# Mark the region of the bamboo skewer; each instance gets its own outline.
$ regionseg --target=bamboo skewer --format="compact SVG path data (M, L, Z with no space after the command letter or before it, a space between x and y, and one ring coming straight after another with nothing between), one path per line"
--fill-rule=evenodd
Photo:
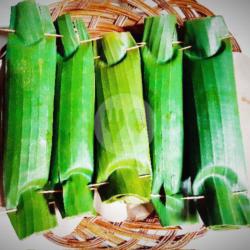
M87 186L92 190L95 190L100 186L106 185L110 183L106 182L102 182L104 183L101 183L91 184ZM180 199L187 200L194 200L203 199L206 197L201 195L199 196L189 196L183 197ZM62 192L62 190L41 190L43 191L39 191L39 193L44 194L63 193ZM233 195L237 195L244 194L248 193L248 191L236 191L238 192L233 192ZM165 197L165 195L155 194L151 194L151 197ZM144 177L145 176L141 177L144 178Z
M51 194L58 193L62 193L62 190L42 190L38 192L41 194Z
M43 34L47 37L51 37L54 38L52 37L58 38L62 38L63 36L58 34L54 34L47 33ZM14 30L14 32L15 32L15 31Z
M105 182L101 183L89 184L88 186L91 190L95 190L96 189L100 186L106 185L110 183L107 182Z
M79 42L82 44L90 42L95 41L102 39L102 37L96 37L94 38L93 38L81 41Z
M46 33L44 34L46 37L59 38L63 38L63 35L57 34ZM0 28L0 34L1 32L4 33L15 33L16 31L12 29ZM97 37L95 38L89 39L82 41L79 42L81 43L91 42L93 41L101 39L101 37Z
M137 44L137 45L130 48L127 48L126 51L129 51L146 46L146 42L140 42L138 43ZM98 37L93 38L80 41L80 44L84 44L89 42L98 41L96 40L101 40L103 37L100 36ZM51 34L45 33L45 36L50 37L63 38L63 36L58 34ZM9 29L0 29L0 32L11 33L15 33L15 30ZM183 43L180 41L174 41L173 44L178 44ZM94 59L97 60L95 59L100 59L100 56L95 56Z
M190 196L182 197L179 199L186 200L194 200L205 199L205 196L203 195L199 195L201 196ZM242 191L237 191L233 192L233 194L234 196L242 194L245 194L249 192L246 190ZM155 198L165 197L165 195L157 194L151 194L151 197L157 197Z
M199 196L190 196L182 197L179 199L186 200L196 200L205 199L205 196L201 195ZM39 191L39 193L44 194L62 193L62 190L41 190L43 191ZM87 186L90 187L91 190L96 190L99 186L106 185L109 183L107 182L102 182L104 183L91 184ZM18 209L14 208L16 209L12 209L1 211L0 210L0 215L2 215L17 212ZM247 192L249 191L245 190L243 191L237 191L233 192L233 195L237 195L249 193ZM154 197L158 198L165 197L165 195L155 194L151 194L151 197L154 198ZM55 205L55 202L53 201L48 203L50 204L48 205ZM142 177L144 177L148 176L146 175Z
M130 48L127 48L126 51L130 51L138 48L144 47L146 45L143 43L137 43L137 45ZM96 60L102 58L99 56L95 56L94 59Z
M194 200L203 199L206 197L204 196L189 196L185 197L181 197L180 199L185 200ZM165 197L165 195L155 194L151 194L151 197L155 198L153 197L158 198Z
M237 195L249 193L248 192L247 190L242 190L244 191L237 191L233 192L233 195Z
M0 33L15 33L16 31L12 29L2 28L0 28ZM58 34L54 34L46 33L44 34L46 37L50 37L61 38L64 36Z
M192 48L192 46L187 46L182 48L178 49L181 51L187 50Z
M15 209L11 209L2 211L0 211L0 215L2 215L16 212L17 211L16 207Z
M82 44L95 41L99 40L103 38L102 36L98 36L93 38L80 41L81 45ZM4 33L15 33L16 31L12 29L2 28L0 28L0 34L1 32ZM63 35L58 34L54 34L46 33L44 34L47 38L48 37L63 38ZM146 45L146 42L141 42L137 43L138 47L141 47ZM173 41L172 44L180 44L184 42L181 41ZM134 47L130 47L132 48L128 48L132 50ZM137 47L135 45L136 49Z
M178 44L182 44L184 42L180 41L175 41L172 43L173 45Z
M84 44L86 43L95 41L100 40L104 37L100 36L98 36L93 38L80 41L80 44ZM125 50L128 51L132 50L146 46L146 42L140 42L136 44L138 45L128 48ZM53 34L45 33L45 36L48 37L63 38L63 36L58 34ZM1 32L8 33L15 33L15 30L11 29L5 29L1 28L0 30L0 34ZM180 48L180 50L186 50L191 48L193 46L187 46L183 48ZM175 44L179 44L184 43L181 41L173 41L172 44L175 45ZM100 59L100 56L96 56L95 55L94 60ZM232 37L231 35L230 37Z
M127 48L126 51L128 51L133 50L138 48L143 47L146 45L144 44L139 44L130 48Z
M127 48L126 51L129 51L139 48L143 47L147 44L143 42L139 43L137 43L137 45L130 48ZM102 39L101 37L97 37L99 38L95 38L86 40L79 42L82 44L98 40ZM191 48L193 46L189 46L185 47L180 49L181 50L186 50ZM4 57L5 53L6 52L3 52L0 57L1 60ZM100 59L100 56L96 56L95 55L94 60ZM182 42L177 42L180 43ZM177 43L176 41L175 43Z
M11 29L4 28L0 28L0 33L15 33L15 30Z
M109 182L104 182L100 183L96 183L90 184L87 186L91 189L89 190L96 190L98 187L109 184ZM44 194L62 193L62 190L43 190L39 191L39 193ZM139 176L139 178L144 178L152 176L150 175L143 175Z

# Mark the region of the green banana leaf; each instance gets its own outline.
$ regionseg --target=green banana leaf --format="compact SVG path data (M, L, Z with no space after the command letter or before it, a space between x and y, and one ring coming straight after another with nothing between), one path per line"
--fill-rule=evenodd
M6 78L5 80L6 74L6 60L7 59L4 58L0 59L0 207L3 207L4 205L4 200L3 181L3 124L4 126L3 119L4 101L4 94L5 84Z
M54 215L50 213L46 200L41 194L36 194L37 190L42 190L48 180L51 151L53 112L54 93L56 62L56 43L55 38L46 38L44 33L55 33L55 29L51 20L49 11L47 7L39 6L33 1L24 1L11 8L11 17L10 28L16 30L14 34L9 34L7 48L7 80L5 96L5 126L4 130L5 134L3 168L4 166L4 188L6 204L7 209L17 208L17 213L10 215L11 221L19 237L23 238L33 233L47 229L56 225ZM46 215L42 220L38 217Z
M137 46L130 33L118 33L114 32L105 35L103 39L97 43L97 51L100 58L96 63L96 93L97 99L96 124L96 128L95 132L97 140L96 163L97 168L96 175L96 183L109 182L100 186L98 190L100 192L102 199L110 202L119 199L134 203L148 202L150 198L151 188L151 167L145 109L143 101L143 96L139 48L135 48L128 51L128 49Z
M36 189L29 189L24 191L20 197L17 212L10 212L9 215L10 220L19 238L22 239L36 232L42 232L49 229L53 228L57 223L56 218L54 214L53 207L48 209L47 201L41 193L38 193Z
M144 95L146 101L152 110L148 114L148 124L150 136L152 140L150 146L153 171L152 197L152 201L160 219L162 225L167 226L185 224L187 217L186 211L188 201L184 201L181 191L181 183L183 163L183 139L184 135L183 114L182 73L182 52L179 45L173 45L173 42L177 40L176 23L177 23L175 15L162 15L160 16L150 17L145 20L143 40L146 44L142 49ZM159 195L165 197L165 199L160 198Z
M246 170L242 139L240 127L238 106L237 102L231 43L229 38L225 38L229 33L222 17L214 16L185 22L184 30L185 44L193 46L191 50L186 50L184 54L185 90L185 114L187 142L189 154L188 165L192 174L194 195L204 195L205 199L197 201L197 205L201 216L206 225L218 229L226 227L230 228L235 226L249 224L249 200L246 194L236 195L234 192L247 190Z
M70 15L63 15L57 19L57 26L60 34L62 35L63 55L58 57L55 115L53 146L52 169L53 175L52 179L54 184L61 184L63 188L63 200L65 213L64 216L72 216L91 211L93 202L92 199L92 194L88 186L92 179L93 167L94 127L94 109L95 93L94 70L94 61L92 43L80 43L80 41L89 39L88 33L83 21L77 19L72 21ZM77 30L77 34L74 30L74 25Z

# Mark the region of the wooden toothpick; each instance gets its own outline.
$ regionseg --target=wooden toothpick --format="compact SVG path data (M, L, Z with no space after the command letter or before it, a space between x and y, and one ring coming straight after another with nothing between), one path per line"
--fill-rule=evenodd
M0 211L0 215L2 215L12 213L17 212L17 209L7 209L9 210Z

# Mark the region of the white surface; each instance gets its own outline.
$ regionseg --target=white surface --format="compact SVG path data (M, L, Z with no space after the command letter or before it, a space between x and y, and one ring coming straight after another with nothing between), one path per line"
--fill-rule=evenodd
M230 30L236 37L244 53L250 56L250 34L249 30L250 16L250 0L200 0L200 2L215 12L215 13L223 15ZM250 229L241 229L243 230L218 232L210 232L203 238L191 242L187 247L188 249L213 250L250 250ZM66 249L55 245L44 239L43 236L33 236L25 240L21 241L18 240L13 230L7 217L0 214L0 250L46 250ZM19 1L14 0L0 0L0 26L8 26L9 14L9 7ZM248 82L250 69L250 64L245 63L243 67L239 70L246 73L245 81ZM45 4L53 2L49 0L41 0L37 2ZM0 47L3 43L3 37L0 36ZM246 151L248 150L247 155L249 160L249 146ZM249 99L250 91L246 92ZM246 129L250 130L246 125Z
M95 190L94 197L94 205L95 211L99 214L105 219L112 222L116 222L118 223L123 221L127 219L128 218L127 207L126 203L123 201L117 201L110 203L106 203L102 202L101 198L98 192L96 191Z
M238 99L238 103L240 114L241 129L242 133L243 141L245 152L246 163L248 172L248 188L250 191L250 134L250 80L250 57L245 55L241 53L234 53L235 76L236 82L237 91Z

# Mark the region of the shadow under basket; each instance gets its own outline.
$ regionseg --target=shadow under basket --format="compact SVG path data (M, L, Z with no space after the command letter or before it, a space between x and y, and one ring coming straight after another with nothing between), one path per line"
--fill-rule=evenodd
M143 30L144 17L159 15L163 13L170 13L176 15L178 23L181 27L185 20L215 15L211 11L194 0L154 0L149 1L135 0L112 0L108 1L96 0L92 1L84 0L64 0L60 2L54 3L49 6L53 20L55 20L61 15L67 13L73 17L82 18L88 28L91 37L97 37L102 35L107 32L118 31L116 32L129 31L137 38L140 38ZM192 240L203 236L208 231L205 227L193 232L184 232L181 227L162 227L157 216L153 212L147 219L140 221L127 220L121 223L113 223L106 220L99 216L95 217L84 217L81 222L72 233L64 237L58 236L51 232L44 234L47 239L57 244L67 248L98 249L180 249L186 246ZM233 50L240 52L240 48L236 40L232 37Z

